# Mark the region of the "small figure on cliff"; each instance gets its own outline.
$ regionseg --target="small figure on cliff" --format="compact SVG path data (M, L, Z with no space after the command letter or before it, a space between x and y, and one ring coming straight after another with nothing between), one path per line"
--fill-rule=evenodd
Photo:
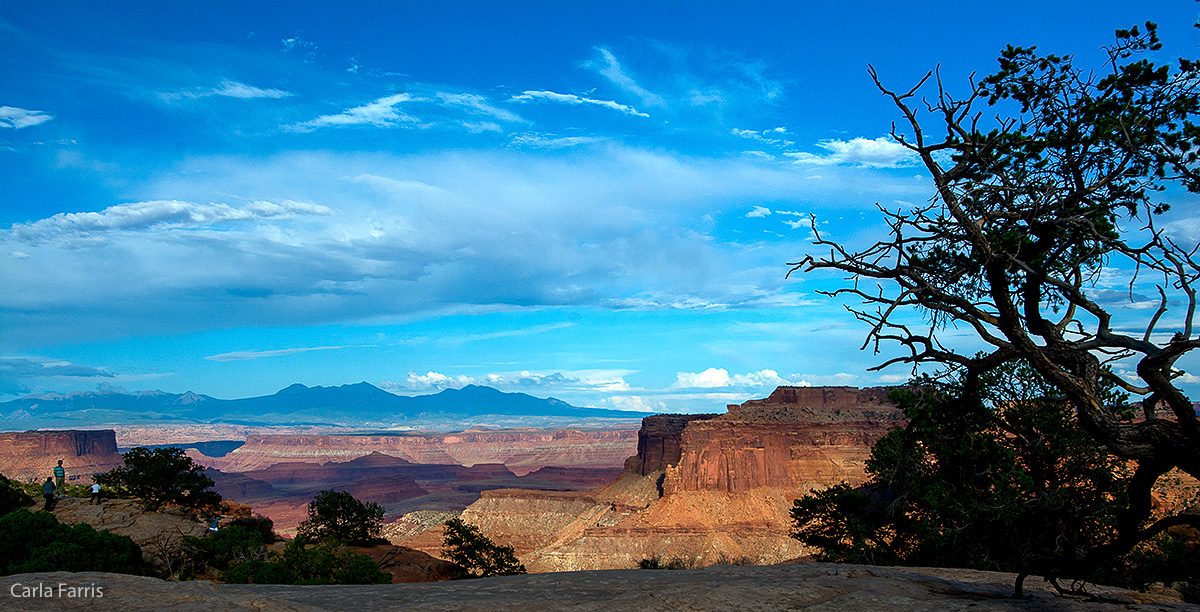
M55 491L56 487L52 477L48 477L42 487L45 504L44 510L48 512L53 509L55 500Z
M55 485L57 489L63 487L65 479L65 469L63 465L63 460L60 459L53 471L55 479Z
M101 487L98 483L92 483L90 491L90 499L91 503L95 504L99 503L100 499Z

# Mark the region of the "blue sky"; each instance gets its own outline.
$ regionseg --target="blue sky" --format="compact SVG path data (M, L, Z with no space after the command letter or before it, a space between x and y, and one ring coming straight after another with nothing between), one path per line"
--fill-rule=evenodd
M707 411L769 393L778 384L870 385L904 380L908 369L866 370L891 355L858 350L867 330L835 302L813 293L837 280L823 275L784 278L788 265L811 251L807 214L815 214L824 233L852 244L867 244L883 230L875 204L903 206L929 197L928 177L886 136L897 114L866 76L869 62L889 85L906 88L937 65L951 87L994 70L997 53L1008 42L1077 55L1080 63L1097 66L1115 28L1156 20L1166 44L1158 59L1197 55L1193 2L749 2L204 2L0 2L0 400L35 392L96 389L193 391L229 398L271 393L289 384L332 385L366 381L405 395L476 383L592 406L671 411ZM1178 240L1198 241L1195 198L1167 193L1175 208L1163 222ZM1127 298L1115 307L1135 321L1146 310ZM1122 273L1114 270L1096 291L1120 291ZM969 334L946 336L969 350Z

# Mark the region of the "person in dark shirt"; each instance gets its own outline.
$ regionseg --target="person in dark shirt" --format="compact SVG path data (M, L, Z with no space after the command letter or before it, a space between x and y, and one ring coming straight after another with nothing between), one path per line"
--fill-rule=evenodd
M44 510L48 512L53 509L55 500L55 491L56 487L52 477L48 477L42 487L45 504Z

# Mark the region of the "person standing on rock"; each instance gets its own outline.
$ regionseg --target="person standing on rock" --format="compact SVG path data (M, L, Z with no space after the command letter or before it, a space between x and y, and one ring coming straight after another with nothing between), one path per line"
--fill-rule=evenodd
M90 499L91 503L96 504L100 502L101 485L97 483L92 483L90 493L91 491Z
M65 469L63 465L63 460L60 459L53 471L55 479L55 486L60 489L63 487L65 479Z
M42 487L45 504L44 510L48 512L52 510L54 506L56 485L51 477L47 477L46 481Z

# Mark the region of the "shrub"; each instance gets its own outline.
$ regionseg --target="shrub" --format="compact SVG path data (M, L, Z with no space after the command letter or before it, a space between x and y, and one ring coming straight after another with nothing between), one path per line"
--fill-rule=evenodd
M331 540L309 547L307 539L301 536L287 544L282 553L272 555L267 559L245 561L232 566L221 575L226 582L241 584L296 584L305 585L328 584L386 584L391 582L391 575L380 570L377 565L369 556L349 550L339 551L338 545Z
M519 562L512 547L496 545L475 526L464 522L460 519L454 518L444 523L445 527L442 550L447 559L469 571L472 577L481 577L522 574L526 573L526 568Z
M237 563L252 560L265 560L267 556L266 544L273 540L273 534L265 535L262 531L249 528L243 525L231 525L217 532L212 532L206 537L185 537L182 543L204 562L219 570L224 570Z
M308 519L299 525L298 534L310 539L331 539L339 542L372 544L377 542L382 526L384 511L380 505L373 503L364 503L345 491L338 492L325 490L318 493L308 505Z
M15 510L23 508L33 503L33 499L20 488L19 484L0 475L0 515L9 513Z
M0 575L46 571L96 571L131 574L141 574L144 568L140 549L129 537L96 530L85 524L70 526L62 525L52 514L41 512L14 511L0 516Z

